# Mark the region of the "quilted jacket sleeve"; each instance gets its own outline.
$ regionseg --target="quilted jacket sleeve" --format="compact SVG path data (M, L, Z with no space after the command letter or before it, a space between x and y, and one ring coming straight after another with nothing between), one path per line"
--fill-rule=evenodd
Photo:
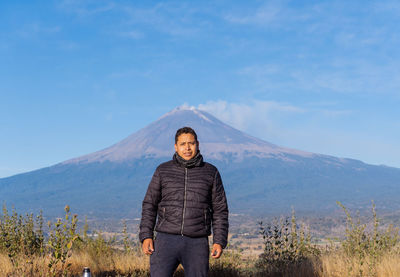
M227 201L221 177L218 170L215 175L214 180L212 191L212 206L213 214L212 218L213 234L213 243L220 244L224 249L227 244L228 231L229 227L228 218L228 213L229 215Z
M160 202L161 194L161 184L158 167L157 168L148 187L147 191L142 204L142 215L141 219L140 226L139 238L142 243L145 238L153 238L154 233L153 232L156 220L158 207L158 203Z

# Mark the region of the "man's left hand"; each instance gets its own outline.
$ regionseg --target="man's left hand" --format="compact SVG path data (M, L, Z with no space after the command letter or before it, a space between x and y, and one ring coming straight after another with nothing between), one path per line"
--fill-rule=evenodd
M217 244L213 244L212 251L211 250L211 255L214 259L218 259L222 254L223 250L221 245Z

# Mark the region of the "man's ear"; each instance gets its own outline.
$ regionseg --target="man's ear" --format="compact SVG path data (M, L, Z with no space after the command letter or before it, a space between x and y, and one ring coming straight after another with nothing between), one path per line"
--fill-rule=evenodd
M177 146L178 145L174 144L175 152L179 152L176 150L178 150Z
M199 149L199 141L197 141L197 152Z

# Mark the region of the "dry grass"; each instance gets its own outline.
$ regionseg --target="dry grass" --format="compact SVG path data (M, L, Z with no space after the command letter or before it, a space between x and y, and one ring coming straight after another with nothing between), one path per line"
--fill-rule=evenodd
M94 276L148 276L149 268L149 257L134 251L128 253L120 251L114 251L111 255L99 257L95 257L85 252L79 251L72 254L68 261L72 265L69 269L69 276L80 276L84 267L90 267L91 271ZM0 254L0 276L48 276L48 269L47 265L50 261L50 257L44 257L36 256L28 263L22 260L17 270L13 265L6 254ZM251 265L248 261L244 261L234 254L228 252L220 259L211 261L211 267L214 271L225 272L239 271L244 269ZM61 277L61 271L56 275ZM235 275L225 275L228 276L237 276ZM178 271L177 276L180 276ZM61 269L59 265L58 269Z
M362 265L357 258L350 258L340 251L330 252L323 254L318 258L313 259L294 268L286 272L280 273L273 273L266 275L254 269L254 259L248 260L237 254L226 252L219 261L211 260L211 276L266 276L319 277L356 277L363 276L386 277L396 277L400 276L400 254L386 254L375 266L372 258L366 258ZM127 253L121 252L116 252L109 256L99 259L83 252L77 252L72 255L69 260L72 264L69 272L70 276L80 276L84 267L89 266L94 276L148 276L149 261L148 257L136 252ZM35 257L28 263L22 260L18 269L15 269L7 255L0 254L0 276L47 276L47 264L49 261L49 257ZM175 276L183 276L183 272L179 272Z
M29 259L24 258L26 257L19 257L19 263L17 267L13 266L13 265L8 256L4 254L0 254L0 276L14 277L27 276L47 276L48 268L47 270L47 265L50 259L48 258L36 256Z
M7 255L1 254L0 255L0 276L6 276L13 271L13 266L10 260Z
M382 260L382 262L377 265L376 269L377 273L376 277L396 277L400 276L400 255L386 255Z
M367 276L382 277L396 277L400 276L400 254L387 254L381 258L381 259L378 263L374 264L374 260L370 257L366 257L362 265L356 257L351 258L347 257L341 252L336 252L334 253L329 253L325 254L320 257L321 266L318 270L318 276L325 277L340 277L344 276L351 277Z
M88 254L84 252L80 252L72 255L70 262L72 263L71 272L75 274L79 274L84 267L89 267L94 275L98 275L103 274L107 272L111 274L130 275L136 276L140 273L147 273L149 266L149 258L139 253L133 252L129 253L119 252L115 252L111 255L101 259L93 257Z
M73 254L68 261L72 264L69 270L69 276L80 276L84 267L89 267L94 276L101 276L107 274L114 276L119 274L126 276L140 276L141 272L143 276L147 276L149 262L148 261L148 257L133 252L131 253L120 253L116 252L110 256L106 256L101 259L95 258L84 252L73 253ZM50 260L50 257L42 257L36 256L28 263L22 259L18 268L13 267L11 262L7 255L0 254L0 276L48 276L48 268L47 266ZM61 276L60 272L57 276Z

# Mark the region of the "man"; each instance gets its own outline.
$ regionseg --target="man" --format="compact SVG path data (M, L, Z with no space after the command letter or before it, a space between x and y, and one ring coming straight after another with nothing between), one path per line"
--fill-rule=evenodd
M225 193L220 175L216 167L204 161L199 149L199 144L195 131L189 127L184 127L176 131L175 140L175 153L172 160L161 164L157 167L150 183L142 205L142 216L139 236L144 253L150 255L150 273L152 277L168 277L172 276L178 265L182 264L186 277L199 276L207 276L209 267L209 252L208 237L211 233L211 224L213 233L213 244L211 253L212 257L216 259L220 257L227 243L228 227L228 208ZM154 226L157 235L153 244L153 235Z

